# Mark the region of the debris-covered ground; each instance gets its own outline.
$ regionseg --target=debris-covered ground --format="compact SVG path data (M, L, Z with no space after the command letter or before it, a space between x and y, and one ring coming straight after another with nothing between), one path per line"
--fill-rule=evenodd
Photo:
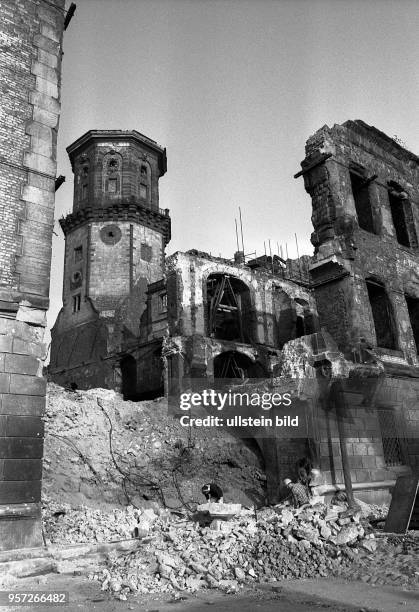
M375 534L368 520L359 513L346 517L344 507L320 504L297 511L290 508L267 508L257 512L242 510L240 515L221 524L221 529L215 530L203 523L203 515L179 517L163 509L155 511L151 509L137 510L131 507L106 513L89 509L67 510L66 514L53 514L57 504L48 504L45 509L45 536L52 541L101 541L129 537L137 527L138 533L143 539L137 550L126 555L110 554L107 563L89 577L100 582L101 587L124 599L132 592L147 593L173 593L192 592L205 588L217 588L227 592L237 592L241 586L294 578L309 578L336 575L378 584L392 584L409 588L417 588L419 581L417 566L419 547L417 538L391 540ZM377 508L374 517L380 517L383 509Z
M203 482L213 480L221 483L226 500L253 507L259 507L264 499L264 478L257 449L227 435L212 437L203 430L191 434L168 415L163 400L136 403L125 402L115 392L100 390L73 393L50 384L46 423L43 521L46 542L55 544L102 543L138 537L138 547L128 554L112 552L88 576L107 591L124 600L132 593L169 593L175 597L209 588L235 593L242 587L291 578L312 578L336 575L378 585L389 584L411 589L419 588L419 539L415 537L385 537L373 529L368 518L380 519L385 517L388 508L361 504L361 512L345 515L346 506L318 504L298 511L287 507L265 508L256 511L243 508L232 520L218 523L218 530L210 527L208 517L195 513L196 505L203 501L200 489Z

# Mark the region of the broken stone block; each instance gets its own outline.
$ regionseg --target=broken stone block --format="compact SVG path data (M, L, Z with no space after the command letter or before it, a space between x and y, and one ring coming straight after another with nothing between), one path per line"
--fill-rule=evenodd
M356 540L358 536L358 530L356 525L349 525L343 527L336 537L336 541L337 545L343 545Z

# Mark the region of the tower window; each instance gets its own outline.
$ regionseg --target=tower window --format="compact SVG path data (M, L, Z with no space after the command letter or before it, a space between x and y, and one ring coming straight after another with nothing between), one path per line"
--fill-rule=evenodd
M77 246L79 247L74 248L74 262L76 263L83 260L83 247L81 246Z
M147 177L147 166L143 164L141 166L141 171L140 169L141 176L143 176Z
M395 183L392 182L388 194L391 213L397 240L401 245L414 248L418 246L413 214L411 204L406 192L399 186Z
M147 186L143 184L140 184L139 189L139 195L141 199L147 199Z
M371 280L367 280L366 283L373 319L376 335L376 342L378 347L390 349L397 349L396 334L392 308L389 298L383 285Z
M116 193L117 189L117 179L115 178L109 178L108 181L108 192L111 193Z
M151 262L152 258L152 247L145 243L141 243L140 255L141 259L148 262Z
M417 351L419 354L419 299L412 297L406 295L405 297L408 309L409 315L410 320L415 342Z
M79 312L80 311L81 303L81 296L82 295L78 294L74 296L73 297L73 313Z
M350 177L352 192L355 204L359 227L362 229L371 233L376 233L374 225L374 220L369 191L369 184L364 177L351 171L350 173Z
M82 187L82 198L83 200L87 198L88 190L88 186L87 184L83 184Z

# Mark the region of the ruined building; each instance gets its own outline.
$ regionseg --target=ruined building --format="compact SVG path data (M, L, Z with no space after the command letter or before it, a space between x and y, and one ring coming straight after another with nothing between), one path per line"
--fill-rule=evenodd
M65 17L64 0L3 0L0 6L0 25L2 37L2 52L0 60L1 89L0 130L0 216L1 226L0 261L0 550L42 545L40 509L43 439L42 415L44 410L46 382L42 375L42 361L46 355L46 347L43 342L48 305L52 233L53 229L57 131L60 109L62 37Z
M73 212L60 222L66 238L63 308L52 331L51 376L57 383L82 387L104 386L121 390L125 397L133 399L161 394L164 389L178 391L188 387L195 378L215 385L218 379L250 379L275 380L281 375L315 381L304 399L310 440L260 440L268 474L268 488L273 499L281 479L308 443L330 489L343 483L336 412L330 399L331 381L338 376L344 381L334 405L343 405L347 420L345 434L353 484L370 499L382 499L397 475L418 466L419 312L418 232L419 228L419 159L384 134L360 121L349 121L342 125L322 128L307 141L306 155L299 173L312 200L314 256L295 261L262 257L247 262L239 251L231 261L196 251L178 252L164 260L164 249L171 236L169 212L158 208L158 180L166 170L165 150L138 132L90 131L68 148L75 176Z

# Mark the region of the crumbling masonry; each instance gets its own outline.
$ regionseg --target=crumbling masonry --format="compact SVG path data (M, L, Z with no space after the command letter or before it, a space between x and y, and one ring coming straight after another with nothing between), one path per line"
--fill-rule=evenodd
M158 208L158 180L166 170L166 151L138 132L90 131L68 148L75 175L74 211L60 222L66 237L63 306L53 330L50 375L55 382L85 388L99 386L121 390L126 398L150 397L189 388L194 379L203 379L214 385L220 379L255 379L275 381L282 376L314 381L311 392L305 395L305 410L313 425L307 440L265 440L260 442L266 463L269 499L275 499L281 477L289 472L290 466L308 447L330 491L342 485L343 479L337 422L332 402L343 405L347 418L346 444L354 487L367 499L383 499L397 475L418 467L419 315L418 233L419 229L419 159L383 133L357 120L330 128L325 126L308 140L300 173L313 204L313 256L294 261L265 256L247 262L239 251L231 261L196 251L178 252L164 260L164 249L171 236L169 212ZM344 381L336 398L331 401L331 381L338 376Z

